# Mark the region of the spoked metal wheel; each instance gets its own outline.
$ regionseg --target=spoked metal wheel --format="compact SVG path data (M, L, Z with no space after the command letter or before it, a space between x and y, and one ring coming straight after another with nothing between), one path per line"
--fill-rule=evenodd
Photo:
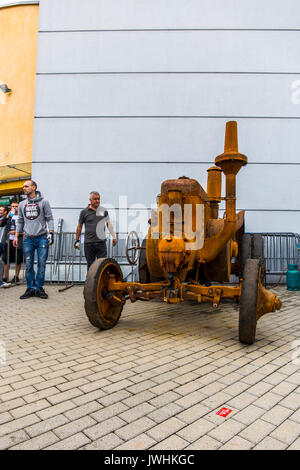
M128 261L131 265L135 265L138 259L139 255L140 245L140 241L138 235L136 231L132 231L127 235L126 244L126 256Z
M246 344L253 344L255 340L257 318L258 296L261 283L261 263L259 259L248 259L245 264L241 296L240 300L239 323L239 341Z
M123 275L120 267L114 259L108 258L102 258L95 261L89 269L84 288L85 309L88 319L92 325L101 329L109 329L114 327L117 323L120 317L124 303L121 298L121 293L109 294L107 289L110 275L114 275L116 277L116 281L123 281Z

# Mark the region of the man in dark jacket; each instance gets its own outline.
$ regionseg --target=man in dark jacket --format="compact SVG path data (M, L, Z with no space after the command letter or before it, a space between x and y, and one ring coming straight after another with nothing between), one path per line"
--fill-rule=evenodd
M19 238L19 243L17 248L13 247L13 242L15 237L17 218L18 220L18 209L19 203L16 201L12 201L10 211L2 219L0 223L0 227L4 229L3 239L5 237L5 243L2 257L4 264L3 282L8 282L9 272L9 267L11 263L16 263L16 267L15 274L13 278L12 283L19 283L19 277L23 260L22 239L23 238Z
M0 288L10 287L11 284L7 283L3 280L4 263L1 259L2 254L4 251L6 243L7 235L7 221L6 217L8 213L8 210L7 206L1 206L0 209Z
M7 229L6 224L7 220L6 217L9 211L7 206L1 206L0 209L0 259L2 255L3 254L6 242L7 236Z
M45 200L39 191L37 191L37 185L34 181L30 180L24 183L23 188L24 194L28 197L19 204L19 213L14 243L17 248L19 235L23 231L23 249L26 266L27 291L19 298L24 299L35 296L44 299L49 298L44 289L45 273L46 263L48 255L48 247L54 242L54 220L49 202ZM35 276L34 267L34 255L36 249L38 262L37 275Z

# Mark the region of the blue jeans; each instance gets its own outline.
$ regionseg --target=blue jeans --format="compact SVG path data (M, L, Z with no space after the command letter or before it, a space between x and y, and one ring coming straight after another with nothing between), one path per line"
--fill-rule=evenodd
M47 237L46 235L43 235L39 237L30 237L26 238L23 242L23 246L24 260L26 264L26 274L27 288L33 289L37 290L44 286L45 274L46 263L48 255L48 251L49 247ZM36 277L35 278L34 265L34 254L36 249L37 251L37 262L38 264Z

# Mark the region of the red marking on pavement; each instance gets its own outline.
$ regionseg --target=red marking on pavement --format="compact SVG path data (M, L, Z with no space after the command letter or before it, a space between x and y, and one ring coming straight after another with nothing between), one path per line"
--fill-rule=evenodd
M220 416L225 417L230 413L233 411L231 410L223 407L223 408L220 409L216 414Z

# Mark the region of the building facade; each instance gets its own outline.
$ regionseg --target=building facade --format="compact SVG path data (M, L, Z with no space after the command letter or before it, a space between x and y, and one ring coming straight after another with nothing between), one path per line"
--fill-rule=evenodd
M74 231L80 209L87 205L89 190L99 190L102 196L102 204L114 210L118 230L123 231L134 228L145 231L150 207L155 202L162 180L184 175L195 178L206 188L206 171L223 150L225 122L237 119L239 128L239 150L248 156L248 165L240 171L237 180L237 209L246 209L246 230L252 232L299 232L300 136L300 23L300 3L296 0L243 0L186 0L40 0L33 159L33 177L52 204L56 219L64 218L64 230Z
M38 2L22 2L0 3L0 196L15 195L22 192L23 180L31 177L34 112L35 82L38 32Z

